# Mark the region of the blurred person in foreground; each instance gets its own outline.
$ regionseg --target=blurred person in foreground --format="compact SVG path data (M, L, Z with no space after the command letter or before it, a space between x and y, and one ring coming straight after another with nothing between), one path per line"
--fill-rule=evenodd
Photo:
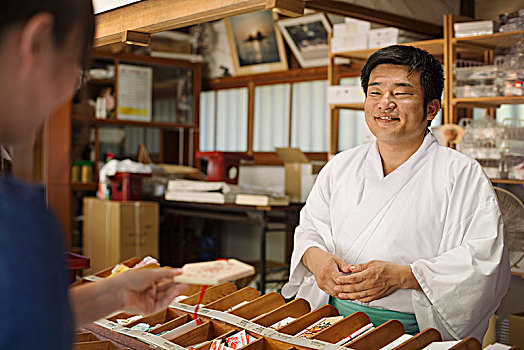
M167 268L135 270L123 273L113 278L69 289L66 267L63 234L56 220L46 207L43 188L20 183L9 175L0 179L0 286L2 293L0 300L0 349L72 349L74 329L119 310L144 314L148 314L166 306L185 286L173 284L173 277L181 271ZM0 145L16 148L27 143L49 115L74 94L81 72L87 66L94 32L94 18L91 0L1 0L0 5L0 126Z

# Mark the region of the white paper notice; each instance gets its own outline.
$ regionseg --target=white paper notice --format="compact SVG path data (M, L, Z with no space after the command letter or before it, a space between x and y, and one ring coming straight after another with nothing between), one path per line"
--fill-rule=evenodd
M146 67L123 64L118 64L118 76L117 99L118 106L117 111L117 119L125 120L144 121L151 121L152 111L152 91L153 69L150 67Z

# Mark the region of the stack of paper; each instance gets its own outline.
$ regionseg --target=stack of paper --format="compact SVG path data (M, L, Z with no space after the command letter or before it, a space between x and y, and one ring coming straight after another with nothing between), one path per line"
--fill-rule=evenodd
M289 200L289 196L275 196L267 194L250 194L240 193L236 195L235 204L240 205L266 206L285 206L289 205L290 201Z
M168 200L190 202L209 203L224 204L226 201L226 194L230 192L229 186L223 182L211 182L187 180L169 180L165 195L165 199Z

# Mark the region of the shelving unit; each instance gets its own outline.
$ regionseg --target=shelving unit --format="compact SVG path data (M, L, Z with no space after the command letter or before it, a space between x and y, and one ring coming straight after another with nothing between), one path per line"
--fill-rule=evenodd
M453 26L457 19L454 15L445 15L443 19L444 29L443 38L403 44L401 45L411 45L426 50L440 60L444 67L445 79L444 96L442 100L443 123L457 123L458 108L486 108L488 115L495 117L495 109L504 104L524 104L524 96L502 96L490 97L456 98L453 93L454 78L453 73L453 66L459 54L466 58L474 57L492 65L496 49L507 49L511 47L516 36L523 35L524 31L497 33L489 35L455 38ZM328 69L328 81L330 85L338 85L340 80L335 73L336 69L335 58L346 58L358 63L364 63L378 48L338 53L330 53ZM338 151L339 110L343 109L363 110L363 103L351 104L330 104L330 128L329 155L335 155ZM492 183L516 184L524 185L524 181L514 180L492 179ZM331 33L329 40L331 44Z
M95 155L94 174L98 172L97 162L104 161L99 138L100 130L104 128L125 128L129 127L144 128L144 132L153 128L159 130L158 146L159 150L158 155L152 155L155 161L164 162L174 162L180 164L195 165L195 154L198 147L199 107L199 99L201 87L201 64L179 60L127 54L114 55L106 52L95 52L95 63L104 64L114 64L115 78L92 79L87 82L87 92L90 98L96 97L100 90L108 87L113 90L116 105L114 113L115 115L119 105L118 96L118 70L120 64L126 64L149 67L153 68L153 74L152 95L153 101L169 101L172 106L167 115L154 112L157 106L153 105L151 121L141 121L116 119L114 115L106 119L95 119L94 115L86 116L72 115L71 119L82 127L83 122L91 126L95 133L95 138L93 147ZM176 151L168 140L177 139ZM178 149L181 145L184 149L181 157ZM178 140L179 136L183 140Z
M71 189L74 191L93 191L93 192L97 190L98 183L93 181L89 182L71 182Z
M454 35L453 24L458 21L451 15L446 15L444 32L447 36L450 55L447 64L447 68L451 73L446 77L447 81L447 90L451 96L449 108L451 112L449 118L444 121L447 123L457 123L457 108L483 108L487 109L487 114L493 117L495 116L495 109L504 104L524 104L524 96L507 96L485 97L457 98L453 95L454 78L452 71L455 61L459 55L481 61L487 64L493 64L496 49L503 50L510 49L513 45L516 37L524 34L524 30L511 32L494 33L490 35L486 35L455 38Z
M504 45L504 39L505 40L520 34L524 34L524 30L520 30L522 31L504 32L496 33L488 35L474 36L458 38L452 37L451 39L451 43L456 46L460 46L466 49L468 48L493 50L499 45L503 44L502 47L505 48L509 48L511 45L510 41Z
M174 129L187 128L198 129L198 125L194 123L178 123L156 122L146 122L125 120L111 119L99 119L91 117L85 117L74 115L70 116L74 121L85 122L89 123L91 125L106 126L110 125L115 126L125 126L148 127L156 127L168 130L169 129Z
M399 44L402 45L409 45L417 47L426 50L435 56L443 56L444 52L444 39L431 39L433 40L428 40ZM380 48L374 48L363 50L352 51L335 53L330 53L330 57L348 58L352 60L358 60L365 61L376 51L380 49Z
M524 104L524 96L497 96L495 97L485 97L463 98L453 98L453 104L458 107L470 107L493 108L497 108L504 104Z
M97 50L94 54L94 66L114 65L115 74L114 78L93 78L87 81L86 92L88 98L96 99L102 89L110 88L115 98L115 113L118 106L118 67L120 63L153 68L152 96L153 100L152 121L119 120L112 114L109 119L95 119L94 111L72 108L73 104L69 102L51 117L48 129L50 143L48 151L50 156L48 168L54 171L48 175L49 206L57 213L67 234L70 248L80 242L73 242L73 230L81 224L72 218L81 214L81 204L79 200L86 195L94 195L97 189L98 163L104 161L104 151L100 133L105 129L118 129L125 134L130 130L145 135L155 134L153 143L159 151L149 153L155 162L195 165L195 156L199 141L199 115L201 83L201 64L179 60L127 54L117 55ZM70 176L72 163L78 160L90 160L94 155L93 177L86 182L72 181ZM157 99L167 100L173 107L161 114L155 112L155 103ZM138 149L129 149L124 153L116 154L117 157L135 157ZM77 96L72 100L80 103L81 97ZM161 115L160 121L154 119ZM119 149L126 149L121 144ZM92 151L86 151L91 146Z

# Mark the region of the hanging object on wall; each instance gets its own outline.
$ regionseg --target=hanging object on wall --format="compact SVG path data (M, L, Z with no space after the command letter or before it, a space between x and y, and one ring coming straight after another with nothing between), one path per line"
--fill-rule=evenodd
M151 121L152 113L152 93L153 71L152 67L146 67L124 64L118 64L118 76L117 99L118 103L117 114L117 119L125 120L146 121Z
M277 22L278 26L286 41L302 68L322 66L328 66L329 52L328 35L331 31L331 27L326 17L322 12L316 14L294 18L284 19Z
M283 40L279 32L275 28L274 20L276 16L270 11L266 10L233 17L225 20L228 37L232 56L235 75L244 75L288 70L287 63Z

